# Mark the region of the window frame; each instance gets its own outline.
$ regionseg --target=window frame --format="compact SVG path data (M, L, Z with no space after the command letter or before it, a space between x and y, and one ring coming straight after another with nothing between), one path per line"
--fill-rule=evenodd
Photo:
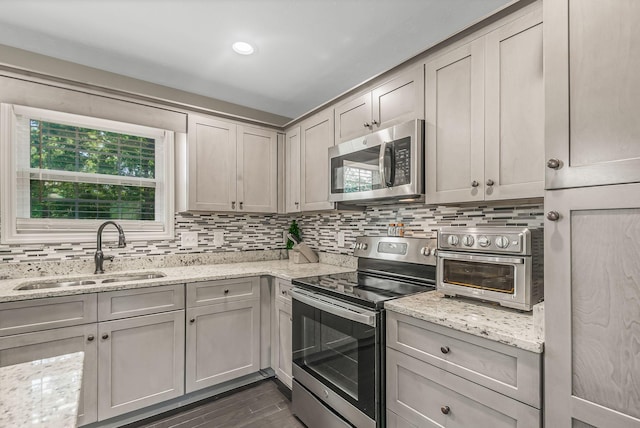
M160 144L162 152L162 163L156 166L156 171L161 177L156 177L156 221L140 220L114 220L122 225L128 241L174 239L174 140L175 136L173 131L99 118L13 104L1 103L0 108L0 192L0 244L86 243L96 241L96 232L99 225L108 219L34 219L18 218L18 197L22 196L18 188L18 179L16 121L18 115L25 115L35 119L115 132L153 137ZM130 179L123 176L124 181Z

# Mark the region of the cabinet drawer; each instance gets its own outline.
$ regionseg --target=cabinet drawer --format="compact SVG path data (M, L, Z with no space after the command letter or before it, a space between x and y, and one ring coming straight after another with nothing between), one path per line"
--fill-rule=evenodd
M228 301L233 301L251 299L259 297L259 290L260 284L259 277L253 277L249 278L242 278L222 280L197 282L198 283L187 284L187 307L193 307L221 303Z
M96 322L97 318L97 299L95 294L79 295L38 299L4 303L0 304L0 336L17 334Z
M410 424L421 427L441 427L454 428L458 427L531 428L541 426L541 411L537 409L510 398L419 360L387 347L387 405L389 410L406 420Z
M280 279L276 279L275 290L275 294L276 298L282 300L286 302L291 302L291 297L289 293L292 287L291 281L287 280Z
M386 427L389 428L418 428L411 424L402 418L391 411L387 409L386 416Z
M105 321L177 310L184 309L184 284L171 285L129 290L125 290L109 292L98 295L98 320Z
M392 312L387 312L387 345L392 348L491 389L535 407L541 408L541 355L454 330L421 320Z

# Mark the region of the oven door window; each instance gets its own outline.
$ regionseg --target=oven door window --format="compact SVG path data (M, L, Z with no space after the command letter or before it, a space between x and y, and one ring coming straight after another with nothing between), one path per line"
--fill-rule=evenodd
M328 313L298 301L293 300L293 362L312 376L373 419L375 414L375 365L376 343L375 327L362 324Z
M443 259L443 282L448 284L475 288L504 293L509 294L513 294L515 290L515 266L509 265Z

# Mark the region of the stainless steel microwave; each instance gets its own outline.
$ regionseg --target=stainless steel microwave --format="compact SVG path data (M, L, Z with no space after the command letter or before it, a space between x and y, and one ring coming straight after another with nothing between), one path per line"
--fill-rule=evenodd
M329 148L329 173L330 179L329 200L333 202L349 202L387 200L409 200L423 198L424 189L424 120L412 120Z

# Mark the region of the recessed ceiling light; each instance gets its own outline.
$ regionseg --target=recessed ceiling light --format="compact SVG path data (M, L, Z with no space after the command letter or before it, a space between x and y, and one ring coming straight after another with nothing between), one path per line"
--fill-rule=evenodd
M254 47L250 44L246 42L239 41L234 43L233 43L232 47L235 52L242 55L250 55L255 52L254 51Z

